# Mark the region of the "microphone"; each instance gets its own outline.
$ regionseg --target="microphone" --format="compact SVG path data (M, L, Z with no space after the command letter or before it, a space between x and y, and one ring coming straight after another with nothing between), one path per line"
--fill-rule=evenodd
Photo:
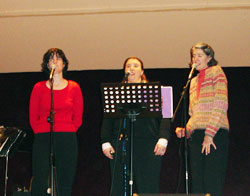
M197 64L193 63L192 66L192 68L188 77L188 79L189 81L192 77L194 70L195 68L196 70Z
M127 83L128 79L129 74L130 76L130 71L126 72L125 73L124 78L124 82L125 80Z
M51 79L53 78L56 67L54 64L51 66L50 76L49 74L49 80L53 80Z

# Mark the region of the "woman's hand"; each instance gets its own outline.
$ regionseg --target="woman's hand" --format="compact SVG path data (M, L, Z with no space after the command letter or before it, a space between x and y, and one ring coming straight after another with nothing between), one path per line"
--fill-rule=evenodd
M111 147L106 149L103 151L104 155L110 159L113 159L113 155L115 152L114 148L111 146Z
M216 151L216 148L217 150L216 146L213 141L213 138L207 135L205 135L204 138L202 145L202 149L201 153L204 153L204 151L206 155L210 154L210 145L212 145Z
M185 136L185 128L181 127L177 127L175 131L178 138L181 138Z
M166 151L166 147L158 143L155 145L154 151L155 155L163 156L164 155Z

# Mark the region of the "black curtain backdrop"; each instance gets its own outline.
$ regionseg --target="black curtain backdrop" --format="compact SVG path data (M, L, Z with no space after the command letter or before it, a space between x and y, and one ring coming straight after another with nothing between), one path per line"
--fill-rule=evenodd
M102 109L100 87L101 82L117 82L121 81L123 74L122 70L94 70L90 71L69 71L66 77L79 83L83 92L84 102L84 108L83 123L78 132L79 151L78 168L73 189L73 196L108 196L110 184L109 164L108 160L102 153L100 139L100 131L102 120ZM225 188L225 196L243 196L250 195L249 185L250 183L250 153L249 149L250 133L250 69L249 67L237 67L233 68L223 68L228 78L229 102L230 140L228 166ZM34 84L39 81L47 79L43 73L4 73L0 74L0 125L11 127L17 127L27 133L27 136L22 143L18 150L9 160L8 196L18 187L25 187L28 189L32 178L31 165L31 156L33 135L29 123L29 98ZM185 180L183 166L180 173L179 166L181 161L178 155L180 140L175 137L174 130L177 125L180 125L181 119L181 110L177 114L176 120L172 125L172 136L165 156L163 157L160 189L162 193L175 193L176 191L179 176L181 176L180 181L179 193L185 193L185 188L184 184ZM144 71L150 81L160 81L162 85L172 86L174 94L174 109L179 99L183 87L186 83L187 77L189 73L189 69L148 69ZM0 195L3 195L4 186L5 158L0 158Z

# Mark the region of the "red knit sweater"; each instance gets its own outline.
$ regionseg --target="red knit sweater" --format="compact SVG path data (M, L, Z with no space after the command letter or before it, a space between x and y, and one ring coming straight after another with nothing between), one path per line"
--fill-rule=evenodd
M76 82L69 80L67 85L64 89L60 90L53 90L54 110L55 114L54 115L54 132L76 132L82 123L83 104L83 100L81 91L80 86ZM42 133L50 132L50 124L47 120L48 116L50 116L51 98L51 93L50 89L46 85L46 81L42 81L35 84L32 91L30 99L29 115L30 119L30 124L35 134Z

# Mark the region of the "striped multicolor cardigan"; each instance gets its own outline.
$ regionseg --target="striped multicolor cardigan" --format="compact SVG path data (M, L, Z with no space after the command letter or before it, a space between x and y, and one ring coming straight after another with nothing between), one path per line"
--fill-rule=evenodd
M189 112L190 118L187 124L187 130L192 133L195 129L205 129L205 134L214 137L219 129L222 128L229 130L229 124L227 114L228 102L227 79L221 67L217 65L209 67L205 70L205 75L200 87L200 91L197 97L197 87L200 74L199 74L191 80L190 89Z

